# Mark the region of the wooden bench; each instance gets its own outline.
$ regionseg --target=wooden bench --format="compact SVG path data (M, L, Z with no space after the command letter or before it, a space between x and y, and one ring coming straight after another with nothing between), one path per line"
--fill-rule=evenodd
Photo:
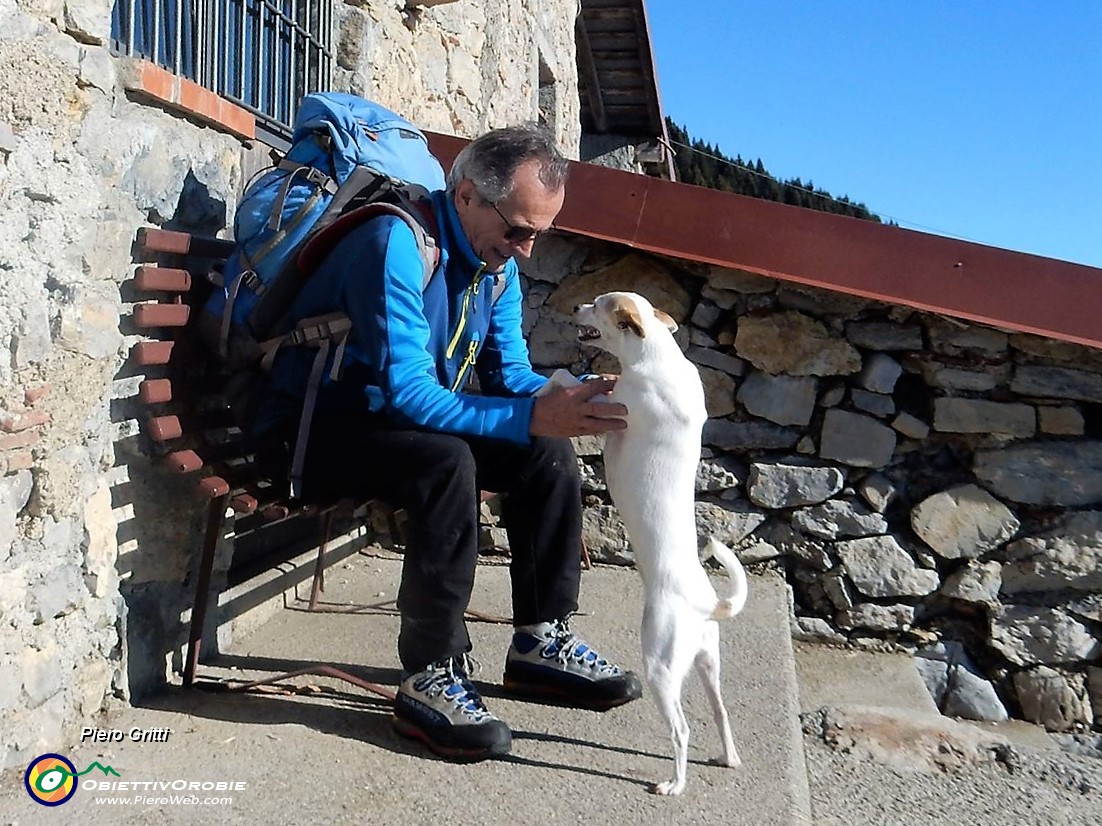
M189 688L195 683L211 588L214 561L228 511L240 516L255 514L268 523L300 516L320 515L322 525L308 607L313 611L324 588L324 570L334 517L340 511L362 516L372 507L387 507L381 502L336 502L320 506L300 504L287 498L284 486L266 477L257 463L249 436L233 420L226 400L219 395L222 383L216 366L193 331L193 320L208 292L207 273L221 265L234 247L230 241L153 228L142 228L137 231L136 251L139 262L132 283L135 303L131 320L145 339L132 346L130 362L147 376L139 385L138 396L146 411L143 428L159 461L169 472L191 476L209 505L197 572L182 682ZM245 688L308 673L332 675L391 698L392 691L321 663L314 667L239 686Z

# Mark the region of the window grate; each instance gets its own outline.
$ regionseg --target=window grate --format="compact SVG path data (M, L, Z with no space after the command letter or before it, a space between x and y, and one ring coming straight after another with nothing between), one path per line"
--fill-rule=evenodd
M118 54L143 57L195 82L255 114L259 126L278 138L288 139L299 101L306 93L330 89L333 55L332 51L333 0L116 0L112 13L112 44Z

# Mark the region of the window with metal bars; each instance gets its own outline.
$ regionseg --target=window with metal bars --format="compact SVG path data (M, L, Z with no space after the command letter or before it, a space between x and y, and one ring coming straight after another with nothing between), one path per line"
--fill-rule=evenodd
M118 54L145 58L216 93L256 115L258 126L281 143L289 136L297 105L304 94L331 88L333 0L116 0L112 13L112 43Z

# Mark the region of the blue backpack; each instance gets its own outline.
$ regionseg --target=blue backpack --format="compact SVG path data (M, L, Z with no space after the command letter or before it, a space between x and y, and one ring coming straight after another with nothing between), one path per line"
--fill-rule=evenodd
M346 93L316 93L303 98L295 121L291 148L279 164L265 172L247 188L234 217L235 248L196 322L199 335L218 356L228 377L223 392L224 402L241 425L248 426L264 386L263 374L283 346L309 346L317 349L307 387L290 472L292 497L299 496L301 470L316 396L331 356L330 379L337 380L352 323L342 312L306 319L292 326L287 319L290 306L315 268L349 230L374 217L390 213L406 222L414 233L424 266L423 288L427 286L439 262L439 251L434 239L435 221L426 195L445 186L444 171L430 151L424 134L403 118L377 104Z
M238 206L234 221L235 249L225 264L220 283L204 305L199 324L200 334L231 370L247 366L263 356L270 361L281 342L290 331L283 328L285 315L313 268L349 229L380 214L394 214L411 226L424 262L426 286L439 258L433 237L435 226L424 200L429 191L445 188L444 171L429 150L425 135L406 120L378 104L345 93L318 93L304 96L297 113L290 150L279 164L262 174L247 189Z

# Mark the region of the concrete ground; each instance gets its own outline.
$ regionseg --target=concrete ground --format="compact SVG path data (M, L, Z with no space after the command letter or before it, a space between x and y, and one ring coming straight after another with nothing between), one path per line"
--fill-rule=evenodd
M139 708L118 708L100 727L148 732L166 741L86 744L66 753L79 773L96 763L113 768L118 777L93 767L69 801L53 809L36 804L22 788L22 772L0 775L0 823L21 824L283 824L560 823L641 824L805 824L811 821L785 586L778 578L754 577L747 610L723 628L724 691L743 765L737 771L708 764L720 747L703 692L692 676L684 697L692 731L688 787L681 797L667 800L648 791L671 772L669 738L648 698L602 714L517 702L500 697L501 670L510 628L482 621L469 625L488 707L515 729L514 749L506 759L462 766L444 762L391 732L388 702L349 685L323 677L297 677L294 690L269 689L246 694L176 689ZM397 683L395 594L400 560L356 554L330 569L322 612L307 613L300 602L280 611L203 673L232 680L296 669L309 662L327 662L389 686ZM573 626L613 659L638 670L641 584L633 570L596 568L583 576L582 611ZM486 563L479 568L473 607L498 615L509 612L507 568ZM239 789L179 789L192 783L245 784ZM127 783L126 789L89 790L89 779L98 784ZM232 797L232 803L213 804L215 797ZM193 802L172 802L171 794Z
M648 788L670 772L669 738L647 698L601 715L502 699L499 678L510 629L483 620L469 625L482 670L477 675L491 709L514 727L514 749L507 759L462 766L437 760L421 747L397 737L389 726L389 702L347 683L311 675L248 693L176 688L136 708L119 706L93 725L119 731L124 741L62 749L82 776L71 800L51 809L33 802L23 787L23 771L0 773L0 824L287 824L558 823L870 826L1095 826L1102 822L1102 758L1062 750L1045 731L1023 724L984 726L953 721L938 714L909 657L829 648L790 642L786 585L776 577L753 577L747 610L723 626L724 691L743 765L735 771L708 764L720 748L702 691L692 677L684 698L692 729L688 788L680 798L657 798ZM391 687L397 683L395 593L400 562L394 555L366 555L347 549L330 571L321 612L309 613L300 599L254 609L233 623L237 640L202 675L236 684L323 661ZM585 573L578 630L619 662L638 669L639 576L627 569L601 568ZM492 614L508 614L507 568L491 563L480 566L473 608ZM226 594L222 603L256 605L255 594L279 593L285 583L308 577L311 561L306 557L297 566ZM131 742L130 731L145 732L150 742Z

